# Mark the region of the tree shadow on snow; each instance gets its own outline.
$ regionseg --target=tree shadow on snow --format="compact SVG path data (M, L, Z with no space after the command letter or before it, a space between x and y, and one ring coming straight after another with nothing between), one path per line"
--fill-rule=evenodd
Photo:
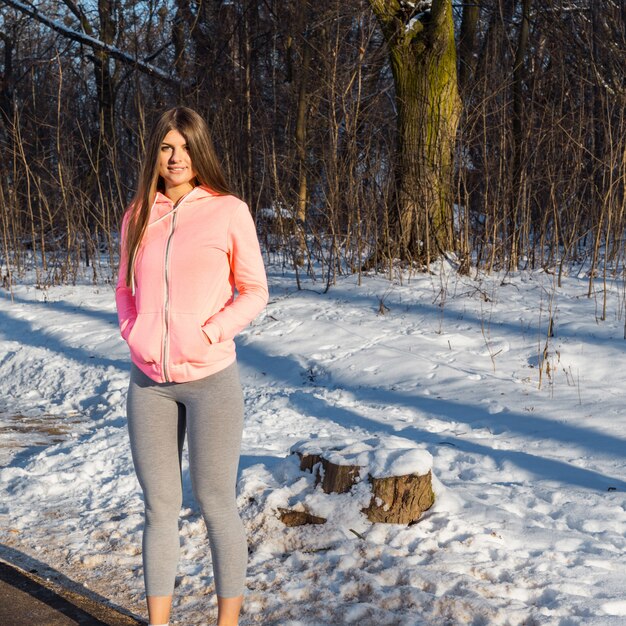
M117 326L118 321L116 311L107 311L101 308L89 308L81 302L81 305L72 304L62 300L54 301L41 301L24 298L14 294L12 300L15 303L27 305L34 305L48 308L60 313L77 314L88 316L100 321ZM5 292L0 291L6 300L11 300L10 295ZM111 301L113 304L115 295L111 290Z
M306 380L306 370L292 357L267 355L251 343L238 346L239 361L245 366L269 373L268 377L278 384L297 387L289 395L290 406L304 414L323 420L331 420L344 427L360 428L371 434L402 436L432 448L442 445L450 445L461 451L491 457L499 466L508 461L539 478L597 490L617 489L626 492L626 482L589 469L578 467L557 459L550 459L521 450L500 450L458 437L445 436L425 430L413 424L397 427L366 417L351 409L334 405L314 394L315 390L333 388L320 386L304 386L302 381ZM535 415L506 412L491 414L481 407L437 398L419 396L401 391L345 384L338 380L334 386L352 394L356 400L384 406L402 406L417 412L447 420L465 423L472 427L486 428L495 433L514 432L539 440L549 439L582 448L595 453L610 453L626 458L626 441L594 430L552 421Z
M546 310L540 313L529 308L524 312L525 322L522 327L522 320L509 321L495 318L489 312L491 306L497 307L505 305L486 303L484 316L479 316L468 310L459 311L451 304L441 307L435 303L394 301L392 293L385 297L385 304L390 306L391 312L386 314L393 318L396 313L415 318L415 322L423 323L425 317L430 323L433 330L441 328L443 333L458 332L452 324L462 322L481 328L484 324L488 328L492 340L510 340L521 336L525 344L532 345L536 351L537 337L541 337L545 340L549 322L549 316ZM557 319L554 330L554 340L568 339L610 348L626 350L626 342L623 338L621 328L612 329L608 326L597 326L597 332L577 331L571 327L571 322L560 323ZM335 287L325 297L331 301L336 300L353 304L361 303L375 318L379 313L380 299L375 293L361 294L339 287ZM596 321L594 300L588 300L589 308L595 312L590 313L589 321ZM452 302L458 302L462 296L448 298Z
M35 329L31 323L27 320L12 317L8 315L4 311L0 311L0 332L7 338L18 342L23 345L51 350L80 363L86 363L106 367L112 367L122 370L128 369L127 359L113 359L100 355L94 350L93 352L80 347L73 347L66 344L61 339L50 334L46 334L42 329Z

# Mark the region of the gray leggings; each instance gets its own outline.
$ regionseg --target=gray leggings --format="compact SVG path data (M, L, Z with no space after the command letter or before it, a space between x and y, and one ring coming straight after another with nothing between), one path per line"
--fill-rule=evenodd
M184 439L187 430L190 472L193 491L205 521L208 532L217 594L222 597L240 596L244 590L247 560L247 544L244 528L236 506L236 480L243 425L243 399L236 362L222 370L200 380L182 383L156 383L132 364L127 404L129 437L135 470L144 495L145 521L143 536L143 559L146 596L172 596L180 548L178 520L182 503L181 458Z

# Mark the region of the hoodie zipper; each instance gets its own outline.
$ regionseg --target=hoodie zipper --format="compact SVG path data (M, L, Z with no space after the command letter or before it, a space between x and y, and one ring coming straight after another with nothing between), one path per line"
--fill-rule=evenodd
M168 372L169 344L169 258L171 243L174 234L177 215L179 211L173 211L172 221L169 235L166 244L164 270L164 284L165 288L164 301L164 330L162 350L163 368L163 375L166 382L171 382ZM187 193L174 204L173 209L177 209L193 192L195 189Z

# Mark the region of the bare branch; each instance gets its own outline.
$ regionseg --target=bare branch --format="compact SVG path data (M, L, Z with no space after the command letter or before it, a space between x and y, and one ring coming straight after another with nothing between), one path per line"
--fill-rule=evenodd
M95 50L101 51L118 60L131 65L140 71L165 82L173 85L180 86L181 82L162 69L136 58L112 45L103 42L89 35L77 32L56 21L46 17L35 8L27 5L17 0L0 0L0 2L9 6L31 17L59 33L63 36L75 41L86 45Z

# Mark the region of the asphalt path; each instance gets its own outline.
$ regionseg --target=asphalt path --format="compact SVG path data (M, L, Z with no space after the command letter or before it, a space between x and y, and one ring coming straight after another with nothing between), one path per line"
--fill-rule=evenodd
M146 624L130 614L125 614L104 603L44 579L33 572L29 572L5 561L0 561L0 625L5 626L71 626L76 625L103 626L140 626Z

